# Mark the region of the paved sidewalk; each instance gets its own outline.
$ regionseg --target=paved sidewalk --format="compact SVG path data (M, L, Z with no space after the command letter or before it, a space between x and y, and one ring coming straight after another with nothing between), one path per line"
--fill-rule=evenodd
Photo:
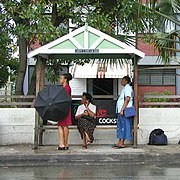
M129 146L125 148L121 149L115 149L108 145L91 145L86 149L82 149L81 146L70 146L70 149L65 151L58 151L56 146L40 146L34 151L31 145L11 145L9 146L0 146L0 166L22 166L26 165L30 166L35 165L45 165L50 164L48 165L69 164L87 164L91 165L96 164L107 164L107 163L111 164L136 163L140 164L155 163L153 162L160 163L165 163L163 162L172 163L180 163L180 145L156 146L148 146L146 145L135 148L133 146Z

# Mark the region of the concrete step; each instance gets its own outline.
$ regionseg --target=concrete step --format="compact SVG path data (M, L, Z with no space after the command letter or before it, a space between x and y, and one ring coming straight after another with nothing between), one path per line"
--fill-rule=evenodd
M95 137L93 144L97 145L102 144L106 145L111 145L117 142L116 135L116 126L97 126L94 133L94 139ZM54 129L46 129L44 133L43 134L43 145L55 145L59 144L59 136L58 132L57 127L54 127ZM71 128L70 126L69 139L69 144L73 145L77 145L82 144L82 140L80 135L76 126L72 126Z
M39 146L37 150L32 149L32 146L26 145L9 145L7 146L2 146L0 149L0 167L17 166L53 166L57 165L60 167L64 165L71 165L82 165L82 169L84 165L116 165L118 166L124 164L130 165L131 164L135 165L138 164L150 164L155 163L156 166L159 163L163 163L166 168L168 164L175 164L180 167L180 145L158 146L139 146L135 148L132 146L128 146L122 149L111 148L111 146L107 145L91 145L86 149L82 149L81 146L70 146L70 149L67 151L58 151L56 146ZM145 175L143 179L147 179ZM173 175L173 170L170 174Z

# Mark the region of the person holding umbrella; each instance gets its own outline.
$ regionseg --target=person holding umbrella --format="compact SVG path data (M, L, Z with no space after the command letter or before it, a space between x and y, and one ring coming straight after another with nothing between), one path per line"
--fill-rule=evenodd
M58 121L58 125L59 135L60 142L59 145L58 150L68 150L69 148L68 142L69 130L68 126L72 125L72 121L71 108L69 109L69 113L65 119L61 120ZM68 95L71 96L71 87L69 85L69 81L72 80L72 75L69 73L67 73L60 76L60 83L65 89Z

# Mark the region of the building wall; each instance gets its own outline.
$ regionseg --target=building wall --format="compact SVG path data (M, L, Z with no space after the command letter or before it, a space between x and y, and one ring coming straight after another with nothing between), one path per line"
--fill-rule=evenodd
M86 86L87 83L85 78L79 78L77 79L75 78L70 81L70 85L72 90L72 95L82 95L82 93L87 91L87 84Z
M143 96L145 93L150 92L159 92L160 93L165 91L166 90L171 91L173 96L174 95L176 94L176 86L139 86L139 90L138 94L141 96Z
M166 135L167 135L168 141L171 144L176 144L179 142L180 138L180 120L179 122L180 117L180 113L179 108L140 108L139 114L140 113L139 123L138 128L139 126L138 133L138 144L147 144L149 139L148 140L150 132L154 129L159 128L163 129Z
M138 49L143 52L144 52L146 56L158 56L159 54L158 50L155 49L154 46L148 43L143 42L142 38L138 38L137 46L137 50ZM138 35L141 36L141 34Z
M34 141L35 114L35 108L0 108L0 145L19 144L32 144ZM138 134L138 144L147 144L149 135L152 130L156 128L162 128L167 136L170 144L176 144L180 139L180 113L179 108L140 108L140 114ZM108 128L98 126L95 131L95 144L112 144L116 142L116 126L105 126ZM44 138L43 140L45 146L50 144L57 145L59 141L57 128L54 130L46 130L44 133ZM82 141L75 125L74 127L70 127L70 144L82 144Z
M0 108L0 145L17 144L32 144L34 141L34 137L35 117L35 109L33 108Z

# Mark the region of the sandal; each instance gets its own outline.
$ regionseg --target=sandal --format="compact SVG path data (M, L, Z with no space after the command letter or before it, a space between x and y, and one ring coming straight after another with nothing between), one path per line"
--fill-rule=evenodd
M69 150L69 146L68 146L64 148L66 149L64 150Z
M88 140L87 143L87 145L89 145L93 142L89 140Z
M65 147L58 147L58 150L65 150Z
M112 148L117 148L118 146L119 145L116 144L112 145Z
M87 149L87 145L83 145L82 148L83 149Z
M125 148L125 146L116 146L117 149Z

